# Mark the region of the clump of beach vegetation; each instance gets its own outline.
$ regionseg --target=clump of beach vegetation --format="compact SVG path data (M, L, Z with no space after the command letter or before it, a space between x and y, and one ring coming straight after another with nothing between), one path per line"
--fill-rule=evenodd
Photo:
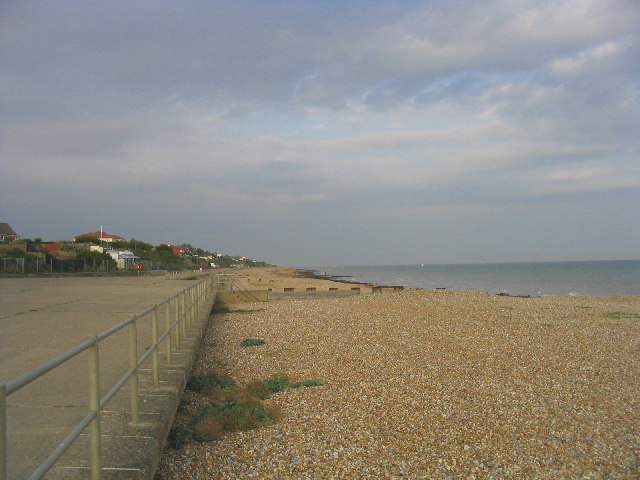
M169 446L178 449L191 442L206 442L218 440L228 432L254 429L273 424L281 419L281 407L269 399L270 395L292 388L318 386L323 384L321 379L308 379L293 383L284 375L274 375L265 380L252 380L244 387L240 387L228 376L211 372L204 374L192 376L187 380L186 391L198 398L184 399L178 407L175 426L170 431L168 441Z
M206 442L220 439L225 433L229 432L253 429L272 424L280 419L280 407L276 404L258 396L254 390L239 387L230 377L213 373L191 376L187 382L186 389L190 392L200 395L198 401L183 401L178 409L178 418L175 426L171 429L168 440L170 447L179 448L192 441Z
M609 312L605 314L605 317L612 319L618 320L625 319L636 319L640 318L640 313L633 313L617 311L613 311L615 312Z
M266 342L264 339L254 338L247 338L242 341L240 345L243 347L260 346L266 344Z
M231 312L228 305L226 303L216 300L215 299L213 306L212 305L211 315L220 314L226 314Z

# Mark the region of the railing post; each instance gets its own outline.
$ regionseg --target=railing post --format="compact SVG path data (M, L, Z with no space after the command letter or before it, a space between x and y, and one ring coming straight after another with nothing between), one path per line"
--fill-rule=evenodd
M99 377L99 361L98 338L96 334L90 337L93 343L88 349L89 359L88 365L89 383L89 407L90 411L95 412L95 416L89 425L90 460L89 458L90 468L90 476L91 480L99 480L101 477L101 444L100 421L100 400Z
M135 424L138 423L138 383L137 360L137 335L136 318L134 317L130 323L129 332L129 343L130 347L129 358L129 364L130 370L133 370L130 380L130 391L131 399L130 397L131 413L131 423Z
M183 335L186 337L188 331L190 331L190 317L191 311L189 301L189 292L191 287L183 291L183 303L184 317L183 328L184 326Z
M180 294L177 294L175 298L176 298L175 314L175 320L176 324L175 328L176 340L176 349L178 350L180 347Z
M199 300L200 302L199 293L199 288L200 286L201 285L197 284L193 286L193 293L194 313L194 317L198 318L197 317L197 316L199 309Z
M170 297L167 297L166 304L165 312L166 334L166 361L169 366L171 363L171 320L170 315L171 301Z
M158 321L157 316L158 310L158 306L156 303L151 313L152 347L153 348L152 355L152 371L153 383L154 387L158 387L159 383L159 379L158 352L159 345L158 344Z
M181 304L180 313L181 311L180 320L181 334L182 338L186 338L186 333L185 322L186 320L185 315L186 311L185 306L186 308L185 301L185 293L183 290L180 294L181 299L180 306Z
M192 330L195 322L195 314L194 293L194 286L193 286L189 288L189 297L190 305L189 326L189 330Z
M7 436L6 403L6 386L3 382L0 386L0 480L8 480L7 452Z
M181 307L182 315L182 334L183 338L187 338L188 326L188 317L189 313L188 298L188 289L181 292L182 300L182 304L181 302L182 308Z
M196 285L193 289L193 298L194 308L193 325L195 326L196 323L199 315L200 307L199 286L200 285Z

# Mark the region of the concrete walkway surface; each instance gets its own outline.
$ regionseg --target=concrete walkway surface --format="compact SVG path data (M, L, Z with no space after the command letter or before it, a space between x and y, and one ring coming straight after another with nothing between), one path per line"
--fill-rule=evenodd
M185 289L196 282L161 276L143 276L135 277L0 278L0 382L5 383L48 361L84 341L91 335L105 330ZM208 305L182 340L178 351L174 350L168 363L164 343L159 352L159 385L153 386L150 359L143 365L139 375L139 422L131 425L131 409L128 381L111 400L101 414L101 425L103 478L131 479L152 478L196 352L200 336L210 310ZM7 399L7 450L9 479L26 479L88 412L88 352L83 352L70 361L11 395ZM129 369L129 336L126 328L99 343L101 398ZM44 478L89 478L89 451L86 430ZM137 321L138 359L152 343L150 314ZM159 334L165 331L165 306L158 310ZM173 305L170 311L171 321L175 321Z

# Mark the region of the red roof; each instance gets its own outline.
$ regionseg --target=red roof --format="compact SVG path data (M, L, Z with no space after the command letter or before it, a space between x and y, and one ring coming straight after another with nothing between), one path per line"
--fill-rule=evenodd
M59 243L53 243L51 244L40 244L48 251L58 251L60 248L61 244Z
M185 253L185 251L184 247L171 245L170 246L172 249L174 254L179 255L184 255Z
M79 237L95 237L99 239L105 239L109 238L115 240L127 240L119 235L109 234L103 231L98 231L96 232L84 233L76 236L76 238Z

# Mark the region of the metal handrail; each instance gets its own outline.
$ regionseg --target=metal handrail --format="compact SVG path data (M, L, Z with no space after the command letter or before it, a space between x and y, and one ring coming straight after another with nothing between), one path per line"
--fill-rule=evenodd
M138 423L138 382L137 373L142 364L152 356L152 372L154 385L158 386L158 350L161 343L166 342L167 363L171 363L172 343L172 332L175 333L175 348L178 349L187 329L192 327L198 314L207 308L211 308L220 279L215 276L210 275L178 293L93 336L49 361L4 384L0 382L0 480L8 480L6 398L20 389L70 360L85 351L89 349L89 412L39 466L28 479L41 479L88 426L89 428L90 457L89 462L91 479L101 479L101 469L100 412L126 382L130 381L131 423ZM104 397L100 398L99 365L98 349L100 341L129 326L130 364L129 369L112 387ZM153 344L140 358L137 354L137 332L136 321L144 317L151 313ZM158 337L158 308L166 303L165 314L165 331ZM175 298L175 321L171 321L171 305Z

